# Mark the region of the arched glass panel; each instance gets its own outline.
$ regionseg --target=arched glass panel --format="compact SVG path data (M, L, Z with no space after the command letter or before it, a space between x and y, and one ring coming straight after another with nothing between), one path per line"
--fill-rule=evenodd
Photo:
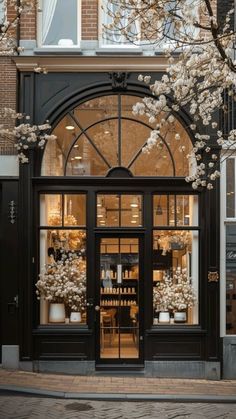
M187 132L178 120L172 114L171 123L163 124L160 130L160 137L156 145L148 154L144 154L142 150L151 132L161 120L166 119L170 116L164 113L158 121L150 123L145 115L133 115L132 106L143 99L136 96L118 94L95 98L81 104L65 115L52 132L58 139L47 143L45 150L42 165L42 175L51 176L106 176L109 170L114 167L120 166L128 168L134 176L158 176L162 177L177 176L187 176L190 171L189 161L186 156L191 152L192 144Z
M94 148L84 134L83 134L76 143L73 147L72 151L70 153L66 166L66 170L65 174L68 176L105 176L109 168Z

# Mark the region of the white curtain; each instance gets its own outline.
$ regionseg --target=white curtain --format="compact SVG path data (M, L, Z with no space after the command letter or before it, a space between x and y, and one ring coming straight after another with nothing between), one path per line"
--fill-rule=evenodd
M42 21L42 43L44 44L50 28L55 11L56 6L57 4L57 0L44 0L43 2Z

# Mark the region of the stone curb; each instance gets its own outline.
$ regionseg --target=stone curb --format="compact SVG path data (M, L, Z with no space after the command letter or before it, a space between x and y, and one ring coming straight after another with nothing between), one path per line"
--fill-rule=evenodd
M122 401L143 401L172 402L195 403L236 403L236 396L224 395L226 396L210 395L187 395L167 394L163 395L159 394L147 394L129 393L127 394L123 393L119 394L115 393L83 393L73 392L55 391L43 389L38 389L26 387L20 387L12 385L0 385L0 391L13 392L24 394L58 398L65 399L92 400L103 401L101 400L111 401L115 400Z

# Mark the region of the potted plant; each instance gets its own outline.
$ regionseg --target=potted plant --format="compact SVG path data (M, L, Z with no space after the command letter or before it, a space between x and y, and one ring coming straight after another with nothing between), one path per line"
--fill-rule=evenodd
M153 303L154 311L159 312L159 322L162 323L169 323L170 319L170 311L173 310L172 302L174 297L173 292L174 292L173 287L173 280L170 275L168 275L165 271L162 281L159 282L157 286L153 288Z
M54 261L46 265L40 274L39 279L36 284L36 293L39 299L42 297L50 303L49 312L49 322L65 322L65 312L69 310L72 312L80 312L85 310L86 304L86 266L85 261L74 252L62 252L60 260ZM81 318L81 316L77 316L77 319Z
M185 322L187 319L187 312L188 308L193 307L196 300L195 293L191 282L191 278L188 277L187 273L187 269L185 268L181 270L181 268L177 268L173 276L173 283L174 297L172 302L174 314L174 322Z
M194 291L193 287L191 283L191 278L188 277L186 269L182 269L178 267L172 276L165 272L163 276L163 280L153 289L153 303L154 311L159 311L159 323L170 322L170 313L174 313L174 322L185 322L187 319L187 309L193 306L196 300Z

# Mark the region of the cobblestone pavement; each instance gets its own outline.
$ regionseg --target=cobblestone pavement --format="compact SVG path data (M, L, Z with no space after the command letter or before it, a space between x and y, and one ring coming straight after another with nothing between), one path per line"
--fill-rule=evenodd
M3 394L0 397L0 418L3 419L65 419L162 419L185 419L189 418L194 419L221 419L236 419L236 404L231 404L175 403L139 402L89 401L61 400L57 399L19 396L15 395Z

